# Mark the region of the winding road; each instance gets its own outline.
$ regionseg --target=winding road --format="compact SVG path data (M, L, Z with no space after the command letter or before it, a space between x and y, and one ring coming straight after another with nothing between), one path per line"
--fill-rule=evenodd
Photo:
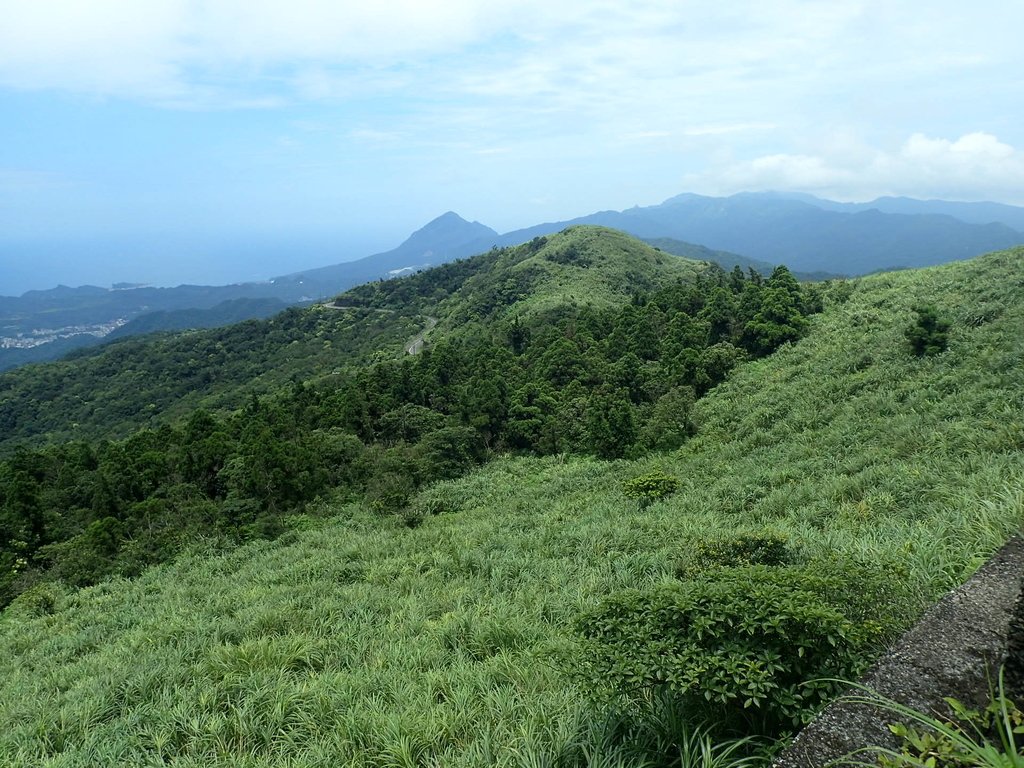
M410 355L418 354L422 349L425 343L425 336L436 326L438 322L437 318L430 316L426 316L426 324L423 330L406 343L405 348L405 352Z

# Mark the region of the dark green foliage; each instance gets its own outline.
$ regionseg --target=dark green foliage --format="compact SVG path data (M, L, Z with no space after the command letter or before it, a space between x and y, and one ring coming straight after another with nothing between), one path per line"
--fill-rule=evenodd
M629 498L637 500L641 508L645 508L657 501L664 499L677 491L680 486L679 478L667 474L660 470L656 470L633 478L623 483L623 493Z
M688 545L686 558L678 566L676 572L680 578L700 578L701 574L710 569L726 567L739 567L755 565L770 566L780 566L792 564L796 557L786 538L778 534L766 533L740 533L729 537L701 539Z
M941 317L937 308L933 305L926 305L915 308L916 319L904 332L914 354L918 356L928 356L938 354L946 350L948 343L948 334L950 327L950 322Z
M596 766L643 766L647 768L752 768L769 764L768 756L757 752L759 741L747 737L728 739L712 735L707 728L693 723L676 698L661 692L630 708L609 706L585 716L573 736L553 757L550 764L559 768L592 768Z
M863 600L877 597L857 570L834 567L828 572L791 567L750 566L719 571L711 578L618 593L579 620L577 627L582 642L580 675L594 689L627 701L643 702L658 694L675 697L691 722L708 722L725 731L774 735L790 731L807 721L813 712L838 691L838 685L825 678L854 678L882 632L881 625L862 616ZM861 598L849 599L854 589L868 590Z
M759 298L759 306L744 330L745 344L750 351L760 354L764 354L787 342L796 340L802 336L806 328L805 309L803 305L802 289L784 265L776 268L766 282Z
M66 541L49 545L40 549L38 556L40 561L49 565L52 576L74 586L83 586L92 584L111 572L124 537L124 526L116 518L106 517L91 523L84 532Z
M646 419L638 439L638 445L643 451L664 451L679 448L694 431L694 426L691 420L691 412L696 399L696 392L692 386L674 387L658 398L651 409L650 416Z
M370 507L376 511L382 513L396 512L406 507L415 489L414 481L407 473L391 471L373 475L366 489L366 498Z
M588 440L595 454L602 458L610 459L623 457L635 440L636 429L632 406L627 395L622 389L608 392L599 392L592 396L588 405L587 428Z
M186 418L199 406L210 410L240 408L252 392L275 393L295 377L307 378L363 361L370 352L386 343L399 344L415 332L414 309L389 314L366 309L334 310L315 308L307 310L290 309L268 320L254 320L219 329L123 339L58 362L24 368L0 374L0 451L14 442L125 437L134 430Z

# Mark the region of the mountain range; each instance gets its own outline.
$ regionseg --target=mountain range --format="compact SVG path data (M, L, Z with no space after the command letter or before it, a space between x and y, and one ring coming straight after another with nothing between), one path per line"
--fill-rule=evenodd
M468 221L449 211L422 227L394 249L349 262L283 275L264 282L220 286L136 287L109 289L89 286L29 292L18 298L0 297L0 370L31 362L56 358L77 347L96 345L115 329L118 336L188 327L210 327L250 317L264 317L285 306L323 300L366 281L391 278L498 247L514 245L579 224L608 226L644 239L674 254L714 261L729 270L735 265L764 272L783 262L803 278L822 278L944 263L1024 242L1024 208L992 203L969 203L884 197L868 203L840 203L811 196L776 193L745 193L723 198L683 194L653 206L598 212L566 221L549 222L502 234L483 224ZM131 322L148 314L146 321Z

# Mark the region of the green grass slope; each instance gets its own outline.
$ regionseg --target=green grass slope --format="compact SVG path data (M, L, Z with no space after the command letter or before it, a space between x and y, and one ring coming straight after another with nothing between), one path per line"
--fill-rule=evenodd
M621 305L635 292L648 292L676 280L693 278L705 268L701 262L664 253L622 232L604 227L574 226L556 235L537 238L521 246L498 251L492 265L471 277L446 309L449 317L455 322L475 317L490 317L494 316L527 318L551 312L562 306L587 304L599 309Z
M836 290L806 339L741 368L696 406L699 435L676 452L627 463L559 457L499 460L472 475L428 489L420 504L437 512L413 529L347 505L326 523L302 522L278 541L255 543L228 553L198 552L130 581L114 581L74 594L52 589L22 596L0 620L0 764L15 766L173 765L177 766L540 765L576 734L586 696L562 660L572 651L574 618L616 590L667 583L696 542L741 531L777 533L807 557L830 552L882 565L909 600L904 624L941 592L960 582L1024 521L1024 249L937 268L869 277ZM919 302L933 302L953 323L948 351L927 359L911 356L903 332ZM643 510L622 495L622 481L657 467L681 479L680 492Z

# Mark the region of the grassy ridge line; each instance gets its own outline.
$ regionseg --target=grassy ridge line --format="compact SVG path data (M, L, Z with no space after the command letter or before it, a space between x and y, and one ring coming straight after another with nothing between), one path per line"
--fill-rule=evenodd
M701 262L660 252L643 242L616 230L594 226L574 226L556 235L537 239L518 247L502 251L491 267L468 279L448 312L453 321L461 321L493 304L493 296L498 295L504 299L499 305L503 315L523 318L538 315L572 304L589 305L599 309L618 307L634 293L646 293L679 279L693 279L707 267Z
M698 406L699 436L678 452L630 463L556 458L503 460L432 491L450 510L410 530L345 507L324 526L225 554L197 553L129 582L115 581L77 594L22 601L0 623L0 763L73 766L159 763L238 766L355 764L522 765L566 740L583 697L554 663L549 651L568 646L567 631L577 613L614 590L672 579L675 563L695 539L742 530L775 530L809 552L840 551L883 564L925 603L964 578L1021 523L1024 512L1024 340L1024 249L947 267L872 277L857 282L847 301L829 306L807 338L766 360L743 366ZM909 355L901 333L919 302L932 301L954 320L949 352L922 360ZM681 478L684 489L642 512L621 497L620 481L658 466Z

